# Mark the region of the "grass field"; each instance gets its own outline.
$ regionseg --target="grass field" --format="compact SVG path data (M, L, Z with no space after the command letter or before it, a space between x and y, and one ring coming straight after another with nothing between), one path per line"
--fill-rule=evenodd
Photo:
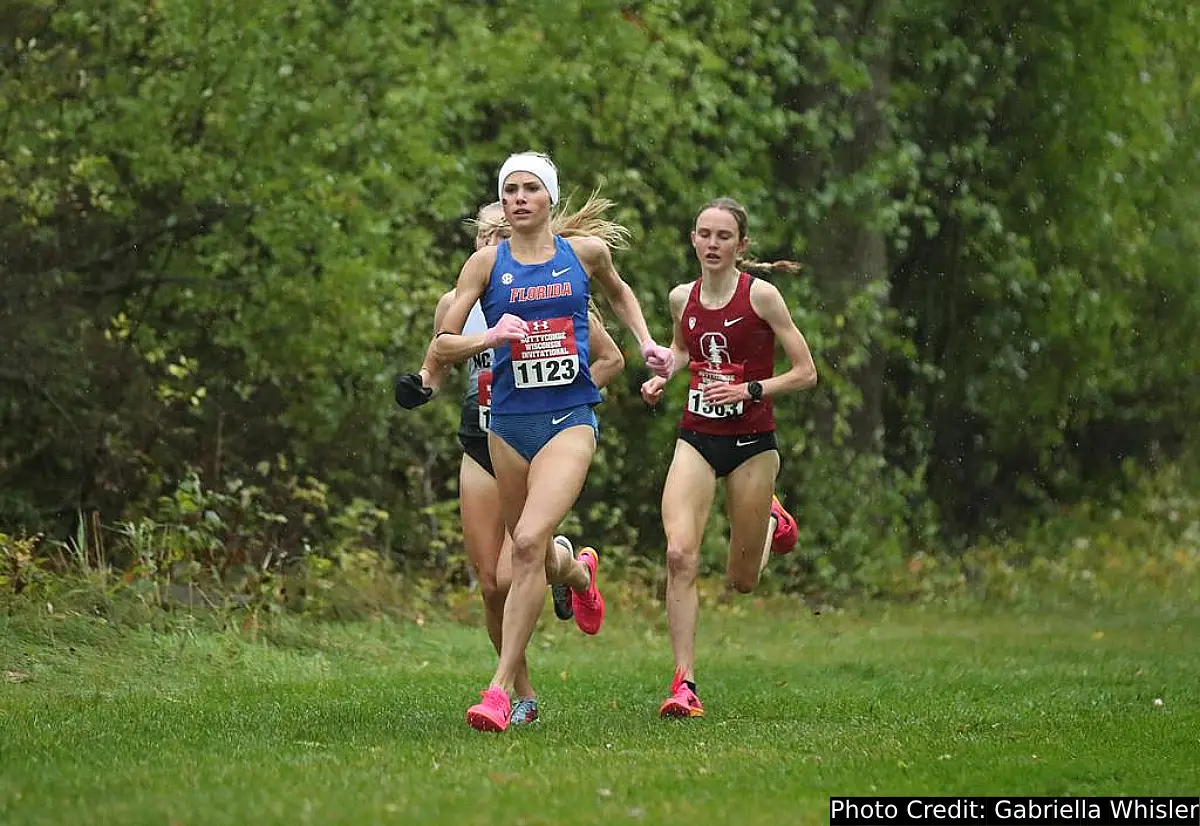
M1200 606L1145 605L1067 613L1003 613L981 609L907 608L815 616L793 601L743 602L702 616L699 687L710 716L700 721L660 721L655 715L672 670L664 621L654 612L615 611L600 637L586 638L546 613L532 653L543 718L537 726L492 736L468 730L463 714L491 673L493 658L481 629L447 621L326 625L288 620L257 636L183 628L164 633L115 629L96 619L0 617L0 823L7 824L541 824L678 823L799 824L828 822L828 797L839 794L1002 795L1199 794L1200 785Z

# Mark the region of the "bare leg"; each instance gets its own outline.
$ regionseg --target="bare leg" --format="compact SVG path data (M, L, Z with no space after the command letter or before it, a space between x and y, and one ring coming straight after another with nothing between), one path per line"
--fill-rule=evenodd
M753 456L738 467L727 478L727 510L731 527L727 574L730 585L740 593L749 593L756 585L770 550L774 520L771 514L771 503L780 462L777 451L769 451Z
M487 632L498 654L501 649L503 611L511 580L511 540L506 531L501 513L499 493L495 480L482 466L464 454L460 470L460 508L465 548L479 581L484 602ZM527 664L522 661L515 679L515 686L518 696L533 697L534 693L528 674Z
M512 582L504 610L500 659L491 685L511 694L530 639L545 601L546 575L554 530L572 507L582 488L595 446L594 430L589 426L578 426L562 431L543 447L532 463L528 463L509 445L492 434L489 445L496 472L504 516L513 536Z
M667 544L667 585L666 596L669 630L676 668L686 680L694 680L695 638L698 624L699 604L696 581L698 575L700 546L716 490L716 478L712 469L695 448L683 441L678 441L663 491L662 512Z

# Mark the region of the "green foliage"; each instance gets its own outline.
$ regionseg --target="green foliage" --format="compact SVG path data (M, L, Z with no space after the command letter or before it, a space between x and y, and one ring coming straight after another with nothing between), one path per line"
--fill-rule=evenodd
M424 567L452 574L462 567L456 509L456 405L440 403L402 414L389 401L389 376L415 368L428 340L432 307L469 251L459 222L492 197L494 169L507 152L528 147L552 152L568 192L602 186L635 242L616 264L638 292L655 335L667 337L667 291L696 273L685 234L700 204L727 192L748 204L756 256L804 260L803 275L776 279L819 361L819 388L776 405L785 463L780 495L800 513L807 556L786 571L785 587L815 592L882 591L915 553L940 554L945 539L1023 523L1029 512L1121 484L1120 459L1168 453L1193 437L1200 406L1200 300L1192 287L1200 240L1196 190L1198 11L1183 0L1092 4L1061 0L1037 9L946 0L743 2L364 3L105 0L86 8L22 0L0 14L0 399L0 523L60 538L119 524L121 558L91 556L94 572L114 564L140 582L241 571L244 592L282 602L275 566L300 558L317 584L333 569L369 579ZM636 395L642 369L635 353L602 409L602 445L570 528L647 574L661 566L659 497L679 412L677 398L652 415ZM708 554L718 570L722 539L714 532Z
M984 538L956 556L920 552L907 557L902 564L876 571L864 589L893 599L923 601L981 602L1018 609L1105 607L1128 605L1143 601L1191 604L1200 588L1200 497L1194 471L1185 463L1171 465L1150 474L1127 462L1122 470L1128 479L1121 494L1062 505L1011 535Z
M0 592L15 595L30 592L36 595L47 578L47 574L37 555L38 546L43 539L40 535L14 537L0 532Z
M1111 474L1123 456L1143 456L1191 437L1197 410L1194 334L1198 305L1192 283L1197 242L1194 191L1196 86L1179 68L1198 64L1196 11L1191 4L1160 0L1148 3L1055 3L1034 12L996 5L966 16L941 13L955 4L914 4L900 12L896 95L901 137L919 160L910 236L892 277L897 305L911 320L919 360L936 371L892 386L897 416L920 415L933 433L928 454L935 497L949 505L950 524L968 528L989 517L1011 517L1007 506L1076 494Z

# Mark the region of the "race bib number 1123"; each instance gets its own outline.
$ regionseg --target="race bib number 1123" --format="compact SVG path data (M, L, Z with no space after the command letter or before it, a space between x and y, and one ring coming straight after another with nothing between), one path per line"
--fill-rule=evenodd
M524 340L510 343L514 384L517 389L525 389L569 385L574 382L579 373L579 359L572 318L566 317L529 321L530 334Z

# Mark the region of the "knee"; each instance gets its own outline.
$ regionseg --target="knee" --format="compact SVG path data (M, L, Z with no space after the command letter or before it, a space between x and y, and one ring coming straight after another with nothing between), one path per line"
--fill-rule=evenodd
M512 537L512 560L514 569L540 566L544 564L549 541L548 537L518 529Z
M699 548L697 544L674 541L669 539L667 548L666 559L668 574L674 578L695 579L698 574L699 564Z
M500 583L494 574L479 577L480 589L484 602L490 605L498 603L502 605L506 597L508 588L508 583Z

